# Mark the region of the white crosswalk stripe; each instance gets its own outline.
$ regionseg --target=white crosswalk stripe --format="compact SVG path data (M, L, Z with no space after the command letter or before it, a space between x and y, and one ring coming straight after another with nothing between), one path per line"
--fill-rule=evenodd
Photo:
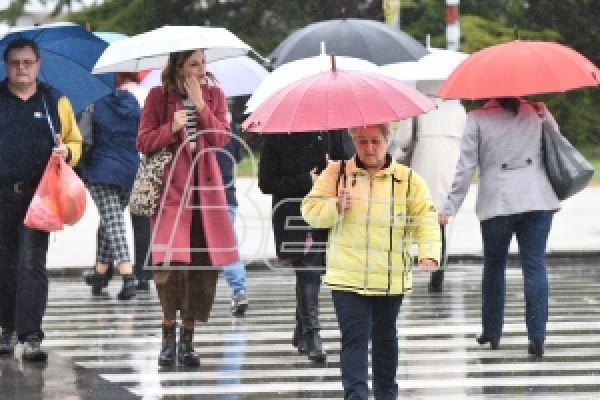
M52 279L49 304L44 323L45 336L44 346L57 354L144 399L193 398L246 399L343 398L339 370L339 335L329 292L324 288L321 293L321 308L322 335L328 355L327 365L314 365L291 346L291 335L294 325L294 276L286 272L250 271L248 279L250 306L244 319L231 317L229 309L229 291L223 278L219 283L216 302L209 322L196 326L195 347L201 358L201 366L196 370L182 367L159 368L156 362L160 346L160 308L154 291L127 302L115 300L121 282L112 282L106 298L92 298L88 288L76 279ZM398 324L400 350L398 376L402 396L417 399L597 399L600 382L600 321L598 317L600 300L599 272L590 266L549 267L551 287L550 316L544 360L531 359L527 352L521 270L511 268L507 273L508 288L504 335L497 352L478 345L473 338L480 333L480 294L481 266L450 266L442 294L429 294L426 290L428 274L415 272L415 292L404 300Z

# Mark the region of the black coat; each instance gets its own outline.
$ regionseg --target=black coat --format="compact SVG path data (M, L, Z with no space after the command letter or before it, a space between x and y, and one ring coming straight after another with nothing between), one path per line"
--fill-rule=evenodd
M321 172L326 166L326 153L333 160L348 159L352 154L352 150L347 150L348 135L347 131L330 131L332 132L314 133L271 134L264 135L264 143L259 166L259 187L263 193L272 195L273 219L273 228L276 245L276 253L279 258L297 258L302 255L307 230L308 226L301 217L300 204L302 198L311 190L312 182L309 171L315 167ZM295 226L302 229L293 229Z
M231 124L231 140L223 147L222 151L217 152L216 156L221 172L224 187L228 205L231 207L237 207L238 203L236 193L234 166L241 161L243 149L237 128L233 122Z

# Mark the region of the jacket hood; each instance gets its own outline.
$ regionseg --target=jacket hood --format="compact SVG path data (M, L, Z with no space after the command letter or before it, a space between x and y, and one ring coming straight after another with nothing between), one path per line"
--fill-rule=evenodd
M117 89L100 100L113 112L123 118L130 116L139 116L140 112L139 103L133 94L125 90Z

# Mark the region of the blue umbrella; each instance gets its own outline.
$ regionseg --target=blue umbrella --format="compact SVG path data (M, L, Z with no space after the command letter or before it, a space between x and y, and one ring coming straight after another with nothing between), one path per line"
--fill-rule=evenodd
M10 30L0 41L0 54L3 54L4 50L9 43L18 38L26 38L34 40L40 48L41 64L39 80L54 86L65 94L72 104L75 113L82 111L84 107L114 90L114 80L112 74L98 75L92 75L90 72L97 60L108 45L108 43L78 25L71 23L55 23ZM0 68L0 79L5 79L6 75L5 63L1 63Z

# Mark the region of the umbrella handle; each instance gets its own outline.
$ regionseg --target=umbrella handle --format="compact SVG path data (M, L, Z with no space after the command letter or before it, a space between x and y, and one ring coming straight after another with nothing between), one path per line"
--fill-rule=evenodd
M335 53L330 53L331 63L331 69L334 73L336 70L336 64Z

